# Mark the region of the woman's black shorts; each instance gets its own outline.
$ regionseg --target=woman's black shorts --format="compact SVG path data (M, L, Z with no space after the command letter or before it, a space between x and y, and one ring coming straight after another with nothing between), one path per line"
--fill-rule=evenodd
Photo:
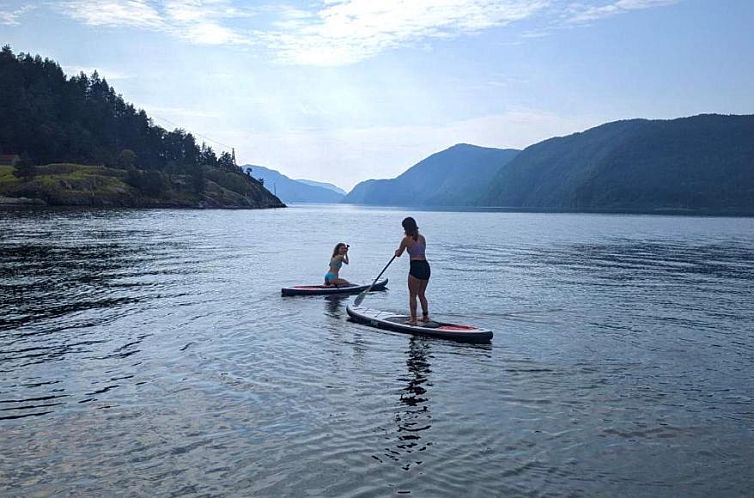
M410 266L409 275L410 275L420 280L429 280L431 272L429 263L425 260L410 260Z

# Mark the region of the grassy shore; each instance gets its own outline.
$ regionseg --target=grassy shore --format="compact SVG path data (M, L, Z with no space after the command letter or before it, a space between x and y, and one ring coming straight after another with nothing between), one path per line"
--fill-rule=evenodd
M202 193L196 193L189 175L159 175L160 185L159 192L146 193L128 182L129 173L125 170L98 166L62 163L37 166L34 177L23 179L15 177L13 166L0 166L0 197L3 204L27 204L32 203L67 206L156 207L192 207L243 208L283 207L279 200L257 185L237 173L217 170L210 171Z

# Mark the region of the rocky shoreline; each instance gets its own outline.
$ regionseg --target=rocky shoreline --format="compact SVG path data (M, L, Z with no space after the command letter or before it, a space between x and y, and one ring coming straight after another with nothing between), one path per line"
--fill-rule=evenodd
M0 195L0 207L5 206L20 206L25 205L44 206L48 205L44 200L24 197L8 197Z

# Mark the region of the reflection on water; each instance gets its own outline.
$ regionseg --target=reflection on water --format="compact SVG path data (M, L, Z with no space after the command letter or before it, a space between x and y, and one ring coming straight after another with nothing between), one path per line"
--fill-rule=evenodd
M398 378L398 382L406 384L400 391L400 404L396 405L394 420L397 428L394 434L390 432L386 436L392 443L381 457L400 463L402 469L408 471L412 465L419 465L423 462L420 453L428 449L432 444L427 438L427 432L431 427L430 395L426 389L431 386L428 378L431 372L429 360L432 358L429 341L422 338L410 337L406 361L407 373ZM373 456L377 461L384 461L378 456Z
M411 337L409 344L407 363L408 376L398 380L407 382L407 386L401 394L400 401L404 405L404 410L396 414L395 420L398 426L399 442L396 448L408 455L424 451L433 443L426 441L422 442L422 433L431 428L431 417L428 388L432 385L429 381L431 352L429 343L422 339ZM407 471L412 463L421 464L421 460L415 460L404 465L403 469ZM410 458L418 458L414 456Z
M353 298L353 296L343 295L332 295L319 297L316 299L322 299L325 303L325 311L326 315L336 319L344 316L346 306Z
M658 496L754 496L749 470L754 454L753 416L754 322L754 226L749 219L735 219L488 213L420 212L434 273L428 293L433 313L495 330L492 345L467 345L382 331L349 322L344 307L356 296L327 296L280 299L280 287L317 279L335 240L349 240L353 253L344 278L369 284L394 249L404 211L313 206L262 212L70 210L0 211L0 491L0 495L93 496L117 493L156 496L384 496L402 492L422 496ZM369 307L406 313L406 259L387 269L393 288L367 296ZM336 213L340 222L323 231L321 222Z

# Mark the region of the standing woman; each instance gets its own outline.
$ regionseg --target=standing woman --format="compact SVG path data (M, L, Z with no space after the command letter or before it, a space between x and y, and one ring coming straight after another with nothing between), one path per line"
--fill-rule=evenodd
M410 267L408 279L410 318L408 324L417 325L417 296L421 304L422 310L422 322L429 321L428 303L425 294L430 276L430 266L425 257L426 241L425 237L419 233L416 221L411 217L407 217L402 222L405 235L395 253L395 257L400 257L405 249L410 257Z
M348 253L349 245L341 242L336 245L333 251L329 265L329 269L324 278L325 285L330 286L332 285L337 286L341 286L352 285L348 281L339 277L339 271L341 268L343 263L349 264Z

